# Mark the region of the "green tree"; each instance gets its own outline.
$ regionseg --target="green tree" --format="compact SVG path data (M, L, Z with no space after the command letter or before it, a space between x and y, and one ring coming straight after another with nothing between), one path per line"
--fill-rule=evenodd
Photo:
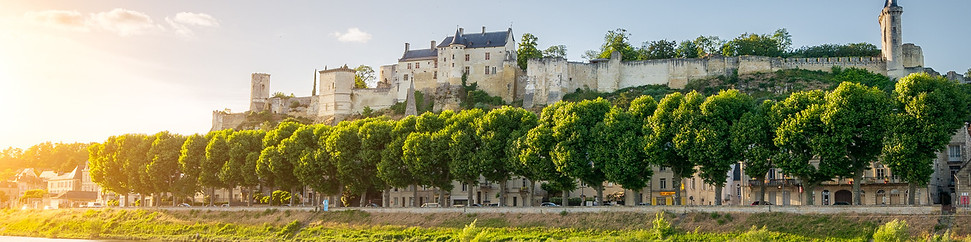
M163 131L158 133L153 136L153 142L148 153L150 162L146 168L150 179L150 183L156 185L155 189L156 193L169 192L173 195L173 207L176 203L175 195L177 192L177 183L181 175L179 168L179 159L182 146L186 139L184 136ZM160 205L160 200L155 200L155 206ZM153 199L158 199L157 194L153 194Z
M219 176L220 171L221 171L230 158L230 148L227 142L228 136L232 134L233 130L225 130L221 131L215 131L211 132L213 136L210 140L205 150L206 158L200 165L199 182L202 186L209 188L210 206L214 205L215 195L215 189L228 187L222 181ZM232 201L230 196L230 203Z
M372 84L376 78L374 71L370 66L365 65L361 65L355 68L354 67L355 73L355 84L354 88L366 88L369 86L375 86Z
M447 121L448 125L446 129L449 134L448 154L451 160L449 163L449 172L453 179L467 185L468 204L473 204L474 193L472 188L477 186L480 177L482 173L482 166L476 156L481 143L476 135L477 122L485 113L480 109L471 109L462 111L453 116Z
M676 50L677 42L664 40L656 40L658 41L645 42L643 46L637 51L639 52L638 59L644 60L657 59L666 59L673 58L677 56Z
M742 116L752 110L753 99L746 94L730 89L709 97L701 104L699 116L689 124L690 133L684 136L692 140L689 147L678 147L680 143L676 143L677 148L688 151L686 156L699 166L699 174L703 181L715 187L716 200L715 204L720 206L723 199L721 195L724 184L727 179L727 173L732 169L732 165L743 159L742 153L732 149L731 129L737 124Z
M574 179L558 171L556 165L553 161L552 152L556 144L552 128L556 125L555 113L568 102L560 101L543 108L536 127L529 130L526 135L517 140L519 149L518 155L523 168L529 171L524 173L526 178L532 180L542 180L546 181L544 188L552 190L557 190L562 191L562 196L561 203L565 206L570 191L576 188L576 183Z
M695 42L687 40L680 42L675 50L675 57L680 58L699 58L699 52L703 52L702 51Z
M566 58L567 56L567 49L565 45L554 45L549 47L543 51L543 58Z
M360 155L361 140L358 136L358 132L362 121L343 121L333 128L326 142L326 149L330 154L337 167L338 173L338 179L341 183L341 193L360 194L365 198L368 186L364 171L364 166L363 161ZM366 204L359 204L363 206Z
M112 192L119 194L127 194L131 192L130 188L127 185L127 177L124 172L124 165L118 157L121 136L110 136L102 143L97 143L90 146L89 149L90 172L91 180L106 190Z
M586 100L576 103L565 104L555 115L556 125L552 128L553 136L557 141L552 152L553 160L559 171L577 179L593 187L597 190L596 204L603 204L603 184L606 179L603 169L605 164L599 164L592 151L596 150L598 138L596 126L603 121L605 116L610 110L610 103L603 99L599 98L595 100Z
M452 189L451 180L449 172L449 161L448 146L449 138L443 130L435 132L418 132L410 134L403 144L403 160L408 166L412 174L416 176L419 184L438 188L439 202L442 206L447 206L444 199L444 194L448 191Z
M843 82L834 90L826 95L826 102L821 117L826 133L826 138L821 140L823 148L821 156L845 165L839 166L846 169L844 174L853 176L853 202L857 205L862 205L860 187L864 173L877 159L883 146L882 141L886 128L885 121L890 111L891 103L887 94L876 88L871 88L858 83Z
M530 33L524 33L518 47L517 52L517 63L520 68L525 71L528 64L528 60L542 58L543 54L537 47L537 40L539 39Z
M402 159L403 153L402 147L408 136L415 131L417 117L413 116L407 116L395 122L391 134L392 142L387 145L385 150L382 154L382 159L377 167L378 171L377 175L387 184L392 187L400 188L404 188L408 186L413 186L413 198L417 198L417 180ZM411 206L415 206L419 204L411 204ZM402 201L403 205L406 202Z
M202 165L206 158L206 148L209 142L208 137L197 134L187 137L180 150L179 163L179 168L182 175L177 183L178 190L177 194L181 197L190 197L199 191L199 178Z
M872 87L875 87L887 93L893 92L895 81L892 79L884 75L871 72L865 69L857 68L841 68L835 65L832 69L835 81L857 83Z
M123 165L123 173L127 178L125 184L131 192L142 194L150 194L153 190L152 184L147 182L148 175L146 167L149 162L148 151L151 147L151 141L147 135L141 134L125 134L118 139L119 145L117 156L118 161ZM144 206L146 203L140 203Z
M722 53L726 56L739 56L748 55L761 56L778 57L784 55L784 50L780 49L781 44L776 39L771 36L745 33L724 44L722 48Z
M257 162L256 171L260 179L260 183L273 187L289 189L293 184L293 176L292 169L288 173L286 167L288 166L292 167L293 162L289 161L281 152L279 146L283 140L289 138L298 129L303 125L288 121L279 123L275 129L267 131L263 139L263 148Z
M720 40L720 38L716 36L698 36L693 42L695 46L697 46L698 50L697 57L707 57L713 55L721 55L721 49L725 42L725 41Z
M377 191L386 190L386 194L390 194L389 186L383 180L377 176L378 170L377 166L381 162L384 151L392 141L392 137L393 123L385 120L377 119L369 119L361 125L358 132L358 136L361 140L360 155L362 162L363 174L365 174L366 190L361 199L361 203L365 205L366 199L366 195L368 191ZM385 197L382 201L388 201L391 197Z
M776 44L776 49L780 51L783 54L787 53L791 50L792 42L792 37L789 33L786 28L777 29L773 34L771 38Z
M806 192L805 200L803 204L810 205L814 204L813 195L816 186L824 181L830 180L839 174L845 167L831 159L823 156L819 156L822 152L821 141L827 138L821 118L824 111L825 99L825 92L818 90L793 93L784 100L775 104L772 108L772 118L776 128L775 144L784 151L779 156L776 166L793 175L801 181ZM814 158L818 158L818 163L810 162Z
M278 153L282 159L271 159L270 168L275 175L274 183L281 188L288 190L293 197L304 192L299 192L304 185L301 181L295 169L302 163L310 162L309 160L316 159L315 153L320 149L319 145L319 137L316 136L317 125L301 125L288 137L284 139L277 145ZM295 199L289 199L291 207L295 203Z
M244 130L235 132L228 136L227 141L229 148L229 159L220 170L219 177L222 183L227 184L228 187L234 187L238 186L248 188L243 190L242 198L246 198L247 206L251 206L252 202L252 191L255 186L259 184L258 176L256 173L256 164L259 158L260 153L263 149L262 142L266 132L259 130Z
M653 113L657 104L651 96L641 96L633 101L631 107L627 112L616 107L612 108L603 121L596 126L598 140L592 153L599 164L603 164L603 171L607 180L614 182L632 191L635 205L641 203L640 191L645 187L653 174L653 172L644 149L644 133L642 128L646 121L645 114Z
M778 147L774 144L773 140L775 136L775 129L770 120L771 107L776 103L771 100L766 100L756 108L749 112L743 114L736 125L732 126L730 137L733 149L744 158L744 173L758 182L759 186L758 201L765 202L765 183L766 175L773 166L776 154L780 152Z
M521 164L508 147L516 140L530 129L536 126L537 119L536 115L524 109L504 106L487 113L480 119L476 128L476 133L482 144L477 155L483 167L483 175L486 179L500 184L499 206L505 206L506 201L506 184L519 164Z
M617 29L608 31L604 37L604 42L602 45L596 58L610 58L612 53L616 51L622 55L622 61L628 61L637 60L638 56L637 50L630 44L629 39L630 34L628 33L626 29L619 28Z
M679 92L674 92L662 98L653 114L648 120L643 129L645 134L644 146L645 152L652 163L664 167L670 168L674 174L671 186L675 188L674 201L676 205L681 205L681 190L676 188L681 188L681 179L689 177L694 173L694 164L686 157L679 153L675 146L675 138L685 124L682 119L684 115L680 114L679 109L685 101L685 96Z
M915 200L916 187L925 185L929 182L933 169L933 159L937 158L936 153L945 149L955 131L962 127L968 116L969 108L969 96L958 83L948 80L943 77L932 77L925 73L910 75L899 80L893 92L893 97L895 108L889 119L892 125L885 136L883 151L884 162L891 168L895 175L904 179L909 183L909 193L908 204L913 205Z

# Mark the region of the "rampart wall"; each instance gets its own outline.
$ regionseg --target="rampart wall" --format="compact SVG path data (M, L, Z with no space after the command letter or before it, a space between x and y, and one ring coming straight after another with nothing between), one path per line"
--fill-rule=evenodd
M736 74L748 74L762 72L769 72L788 69L799 69L823 71L830 71L834 66L862 68L875 73L887 74L885 61L879 57L790 58L766 57L759 56L717 57L699 59L668 59L622 62L619 54L614 54L612 58L591 63L569 62L561 58L551 58L530 60L527 68L524 92L524 107L530 108L536 105L545 105L561 100L563 95L584 88L601 92L611 92L624 88L648 85L664 85L678 89L683 88L689 80Z

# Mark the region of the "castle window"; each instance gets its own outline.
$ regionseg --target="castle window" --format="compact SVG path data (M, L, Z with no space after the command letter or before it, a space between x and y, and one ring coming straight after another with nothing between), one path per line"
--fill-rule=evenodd
M886 176L885 173L885 169L881 169L883 168L879 169L876 169L876 178L882 178Z
M404 78L403 79L407 81L409 77L408 74L404 74Z
M659 184L659 188L662 189L666 189L667 187L667 183L665 178L661 178Z
M415 69L421 68L420 67L420 62L416 62L415 65Z
M489 66L485 66L485 70L484 74L488 75L489 73L490 75L489 70L490 70Z
M434 63L434 68L438 68L438 63L436 60Z
M437 71L435 71L433 77L433 79L437 79Z
M485 53L485 60L490 60L490 53Z
M407 65L407 69L412 69L412 63L408 63Z
M465 61L469 61L470 60L470 56L471 55L467 54L465 56Z
M469 71L470 69L467 65L464 69L464 73L467 74L469 74Z
M497 68L496 67L492 67L492 69L491 73L494 74L497 72Z

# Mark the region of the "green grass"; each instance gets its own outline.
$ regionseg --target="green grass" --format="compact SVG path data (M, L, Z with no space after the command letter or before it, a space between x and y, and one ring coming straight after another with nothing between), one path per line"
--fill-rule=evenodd
M217 212L189 211L181 212L103 209L99 210L0 210L0 235L60 238L153 240L190 240L231 241L244 240L267 241L295 240L302 241L457 241L461 238L476 238L482 241L545 241L549 240L584 241L653 241L657 234L650 222L628 229L607 229L594 226L557 227L534 222L522 223L519 219L529 219L527 214L510 214L485 217L474 214L453 217L431 226L414 226L387 224L372 221L374 215L363 211L349 210L322 213L294 212L292 216L274 209L249 212ZM684 215L667 214L661 217L675 225L682 222L718 221L719 226L738 226L729 232L688 231L675 228L664 240L673 241L867 241L880 224L853 221L830 215L799 215L776 213L753 214L744 219L725 213L696 213ZM617 214L579 214L577 224L589 224L598 219L608 219L612 223L639 223L631 216L616 216ZM436 214L400 214L400 216L420 216L424 220L438 219ZM657 216L638 215L653 218Z

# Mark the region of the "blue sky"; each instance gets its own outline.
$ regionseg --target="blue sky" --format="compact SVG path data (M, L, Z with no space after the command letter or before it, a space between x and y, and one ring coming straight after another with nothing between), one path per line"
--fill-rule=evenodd
M305 96L310 94L313 70L347 64L376 66L394 63L401 55L406 41L414 48L425 47L432 40L440 41L461 25L468 32L505 30L511 26L518 37L527 32L537 35L541 49L551 45L567 45L569 59L578 61L585 50L598 48L607 29L626 28L633 43L662 39L675 40L692 39L700 35L715 35L727 40L743 33L767 33L786 27L792 36L794 47L832 43L868 42L879 46L880 35L877 18L884 1L780 1L760 0L738 1L493 1L483 2L423 1L31 1L5 2L0 11L0 104L4 114L0 121L0 147L25 147L44 141L82 142L101 141L111 135L127 133L153 133L164 130L187 134L209 130L212 110L246 110L250 72L271 73L271 90ZM925 1L899 0L903 8L903 40L922 46L926 65L942 73L951 70L962 73L971 67L967 9L971 9L971 0Z

